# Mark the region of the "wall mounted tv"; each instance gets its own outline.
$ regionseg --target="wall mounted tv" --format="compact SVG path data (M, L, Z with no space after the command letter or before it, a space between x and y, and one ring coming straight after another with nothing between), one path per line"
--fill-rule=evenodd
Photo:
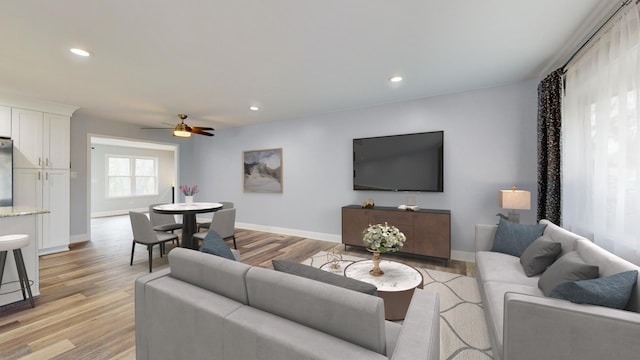
M404 191L437 192L443 192L443 150L444 132L440 131L357 139L353 139L353 190Z

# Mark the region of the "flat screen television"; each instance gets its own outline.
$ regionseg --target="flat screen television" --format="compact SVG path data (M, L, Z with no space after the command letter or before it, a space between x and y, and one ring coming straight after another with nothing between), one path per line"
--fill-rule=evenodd
M444 131L435 131L431 132L353 139L353 190L404 191L435 192L443 192L443 151Z

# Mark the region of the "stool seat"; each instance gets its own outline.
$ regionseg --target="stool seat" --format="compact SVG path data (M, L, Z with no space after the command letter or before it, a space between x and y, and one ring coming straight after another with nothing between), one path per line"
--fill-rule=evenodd
M32 308L36 306L31 291L31 286L25 266L21 249L29 245L29 236L24 234L13 234L9 235L0 236L0 287L3 285L2 280L8 251L13 251L18 274L19 281L24 301L25 300L29 300Z
M8 235L0 236L0 251L5 251L23 248L29 245L29 236L24 234L14 234Z

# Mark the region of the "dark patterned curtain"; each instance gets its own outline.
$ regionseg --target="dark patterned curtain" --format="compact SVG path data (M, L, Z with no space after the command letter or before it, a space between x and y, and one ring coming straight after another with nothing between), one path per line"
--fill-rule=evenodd
M560 150L561 128L561 102L563 79L563 69L558 69L547 76L538 86L538 197L537 220L546 219L560 226L561 212L561 155Z

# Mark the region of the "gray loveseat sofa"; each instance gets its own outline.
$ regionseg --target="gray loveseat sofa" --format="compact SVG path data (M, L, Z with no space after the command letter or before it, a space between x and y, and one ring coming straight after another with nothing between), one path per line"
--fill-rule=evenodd
M416 290L403 325L384 321L384 302L380 298L274 270L252 266L192 250L177 248L168 253L170 268L140 277L135 284L135 326L137 359L231 359L235 360L264 359L282 360L291 359L431 359L439 359L439 300L436 294L422 290Z
M538 286L540 275L527 278L518 257L491 251L497 225L476 225L476 254L477 276L495 359L513 360L542 359L572 359L589 360L612 359L638 359L640 352L640 290L637 282L625 311L594 305L579 304L545 296ZM608 252L586 239L555 225L543 219L539 224L547 224L543 234L562 244L561 256L574 250L587 264L599 266L600 277L607 276L630 270L640 270L640 268Z

